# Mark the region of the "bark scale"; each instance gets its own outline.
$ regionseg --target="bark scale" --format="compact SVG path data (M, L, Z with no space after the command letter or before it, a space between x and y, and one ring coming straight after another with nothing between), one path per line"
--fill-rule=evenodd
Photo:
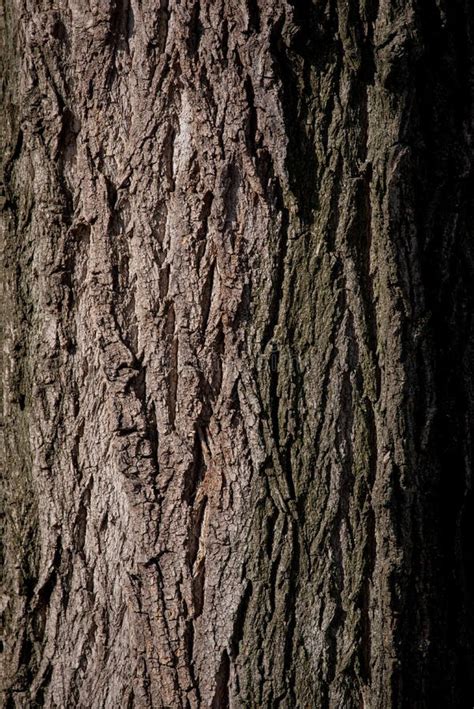
M472 435L474 388L472 189L473 11L467 0L320 2L95 0L13 0L2 5L3 126L2 299L2 458L5 474L5 650L4 705L8 707L394 707L473 706Z

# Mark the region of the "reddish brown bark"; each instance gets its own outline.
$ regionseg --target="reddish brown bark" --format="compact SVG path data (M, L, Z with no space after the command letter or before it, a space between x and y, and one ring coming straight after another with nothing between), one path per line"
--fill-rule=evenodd
M414 0L298 3L120 0L16 0L3 4L3 296L3 449L5 477L5 707L367 707L468 707L473 702L472 493L473 330L472 325L472 10L467 1L419 3Z

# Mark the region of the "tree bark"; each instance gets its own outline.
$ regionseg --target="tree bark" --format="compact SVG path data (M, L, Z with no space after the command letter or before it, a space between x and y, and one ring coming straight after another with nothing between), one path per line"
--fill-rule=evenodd
M324 0L302 3L285 0L6 0L2 5L3 201L2 224L2 459L4 471L4 707L171 707L394 708L471 707L474 703L472 429L474 400L473 97L473 7L467 0Z

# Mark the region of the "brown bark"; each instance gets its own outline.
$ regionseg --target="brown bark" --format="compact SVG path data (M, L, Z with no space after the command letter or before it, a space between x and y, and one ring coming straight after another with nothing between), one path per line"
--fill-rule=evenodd
M378 0L299 2L252 0L12 0L2 4L3 154L2 370L3 374L2 460L5 472L5 642L4 705L8 707L263 707L310 708L468 707L473 703L472 467L473 357L472 128L473 12L467 0Z

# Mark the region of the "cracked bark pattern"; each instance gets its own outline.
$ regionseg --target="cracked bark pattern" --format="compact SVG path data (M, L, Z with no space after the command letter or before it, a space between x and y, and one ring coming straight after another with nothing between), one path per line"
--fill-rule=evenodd
M262 707L311 708L467 707L473 704L472 440L473 386L473 11L468 0L320 0L304 3L256 0L11 0L2 4L3 152L2 272L3 444L5 504L4 707Z

